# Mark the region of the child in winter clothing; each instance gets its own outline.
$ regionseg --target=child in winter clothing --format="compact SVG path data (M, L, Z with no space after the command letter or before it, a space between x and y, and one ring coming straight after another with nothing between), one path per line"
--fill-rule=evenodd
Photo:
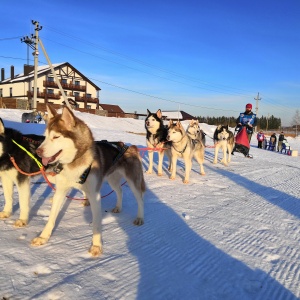
M265 136L262 130L258 133L257 132L258 147L258 148L262 149L262 144L265 138Z

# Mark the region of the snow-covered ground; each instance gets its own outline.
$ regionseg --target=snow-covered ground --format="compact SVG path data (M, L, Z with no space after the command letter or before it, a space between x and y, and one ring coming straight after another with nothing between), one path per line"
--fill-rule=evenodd
M240 153L235 153L229 166L212 164L214 149L207 146L205 157L205 176L200 176L198 164L193 163L190 184L183 184L183 162L179 160L178 176L175 181L169 180L165 160L163 177L145 174L147 189L145 196L145 225L136 228L132 223L137 211L136 201L127 185L123 186L124 196L123 213L116 215L110 212L116 202L114 193L102 199L103 213L103 232L104 254L98 258L91 258L88 252L91 239L91 212L89 207L83 207L80 201L67 200L58 219L58 223L48 244L37 248L30 246L30 241L42 231L48 217L51 203L48 199L53 193L41 177L35 177L32 181L32 199L29 225L25 228L13 228L13 222L19 214L18 195L14 191L14 213L11 219L0 220L0 299L140 299L239 299L283 300L300 298L300 161L299 156L294 157L255 148L257 143L253 136L251 152L255 159L244 158ZM95 139L120 140L145 148L144 124L142 120L107 118L81 113L77 113L92 129ZM25 133L43 133L45 125L15 123L21 121L21 110L0 110L0 115L7 127L14 127ZM213 126L201 124L202 129L207 133L207 145L212 146ZM300 151L300 140L288 138L292 149ZM148 164L148 154L141 152L145 171ZM103 197L111 191L109 185L104 185L102 192ZM0 209L3 209L4 201L3 190L1 185ZM73 191L70 195L82 197Z

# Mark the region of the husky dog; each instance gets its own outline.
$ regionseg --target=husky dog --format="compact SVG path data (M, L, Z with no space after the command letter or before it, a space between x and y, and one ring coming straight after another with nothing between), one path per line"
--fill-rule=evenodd
M162 169L164 154L166 152L169 158L169 152L164 150L169 146L166 144L167 140L168 129L163 123L162 117L162 113L159 108L156 113L152 113L147 109L148 114L145 120L146 137L147 147L154 149L162 149L158 153L158 173L157 171L158 176L162 176ZM149 160L149 166L146 172L147 174L151 174L153 170L153 151L148 150ZM169 169L170 171L170 164ZM170 162L170 157L169 160Z
M65 196L72 187L83 191L89 200L91 206L93 221L93 230L92 245L89 250L92 256L99 256L102 252L101 223L101 202L100 189L105 178L117 194L117 202L116 206L113 210L114 214L120 212L122 208L122 190L120 184L121 177L124 177L134 194L138 204L138 210L137 217L134 222L135 226L144 224L144 208L143 195L145 191L145 184L140 156L136 146L125 146L122 142L115 143L115 146L108 146L108 144L95 142L90 129L82 120L78 119L68 107L64 107L61 114L58 114L52 106L47 105L48 118L44 142L37 148L37 153L42 159L43 165L54 164L59 165L60 172L56 175L56 189L48 221L40 236L33 239L31 243L34 246L44 245L50 238L59 212L65 200ZM125 149L121 152L114 150L116 146Z
M192 139L194 143L198 143L198 141L201 141L203 146L205 146L206 142L206 140L205 135L206 135L202 129L200 129L199 122L198 120L191 120L186 130L186 132L191 139Z
M188 135L180 122L174 123L171 119L168 126L168 134L167 138L171 143L171 154L172 160L171 164L172 166L172 170L170 179L175 179L176 173L176 168L178 156L179 157L183 158L185 163L185 174L184 183L188 183L191 169L192 165L192 158L194 157L200 165L200 171L201 175L205 175L203 166L204 156L204 146L200 140L195 144L192 140Z
M223 158L221 161L226 167L231 160L231 155L234 148L235 143L234 141L234 137L233 133L229 130L228 125L218 125L214 133L215 150L215 154L213 163L216 164L218 160L218 153L220 148L222 149L223 153ZM228 160L227 157L227 151L228 153Z
M13 185L15 184L17 188L19 196L20 214L19 218L15 221L14 226L21 227L28 225L30 200L30 177L19 172L14 166L10 158L11 156L15 161L15 162L22 171L26 173L34 173L39 171L39 168L37 164L21 147L32 153L36 159L38 158L35 154L36 148L41 144L44 139L44 136L32 135L23 135L17 130L9 128L5 128L1 118L0 119L0 176L1 178L5 201L5 205L3 210L0 214L1 219L9 218L11 216L13 207Z

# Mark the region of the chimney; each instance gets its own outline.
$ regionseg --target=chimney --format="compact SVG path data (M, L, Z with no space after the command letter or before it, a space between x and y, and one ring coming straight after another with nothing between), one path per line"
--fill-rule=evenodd
M34 70L34 66L30 65L24 64L24 76L26 76L31 72Z
M4 81L5 79L5 69L3 68L1 68L1 81Z
M14 78L14 66L11 66L11 80L15 79Z

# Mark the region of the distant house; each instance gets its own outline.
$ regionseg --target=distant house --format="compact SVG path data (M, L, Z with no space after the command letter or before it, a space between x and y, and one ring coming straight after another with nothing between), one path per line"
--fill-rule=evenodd
M189 114L183 111L162 111L163 118L166 120L177 120L181 121L188 120L196 119L196 117Z
M108 117L119 117L124 118L125 116L126 118L125 113L118 105L104 104L99 104L99 110L102 110L107 112L108 113L103 114Z
M54 70L58 78L66 96L76 102L77 107L85 110L94 109L99 109L99 92L101 89L68 62L53 64ZM10 74L9 78L5 78L5 69L1 67L0 90L0 96L2 104L9 103L11 99L23 100L29 104L31 99L33 98L34 78L34 66L28 65L24 65L24 72L20 74L15 75L14 66L11 66ZM37 67L37 107L40 104L52 103L57 105L61 105L64 99L64 98L56 82L49 65L46 65ZM28 108L34 109L28 105Z

